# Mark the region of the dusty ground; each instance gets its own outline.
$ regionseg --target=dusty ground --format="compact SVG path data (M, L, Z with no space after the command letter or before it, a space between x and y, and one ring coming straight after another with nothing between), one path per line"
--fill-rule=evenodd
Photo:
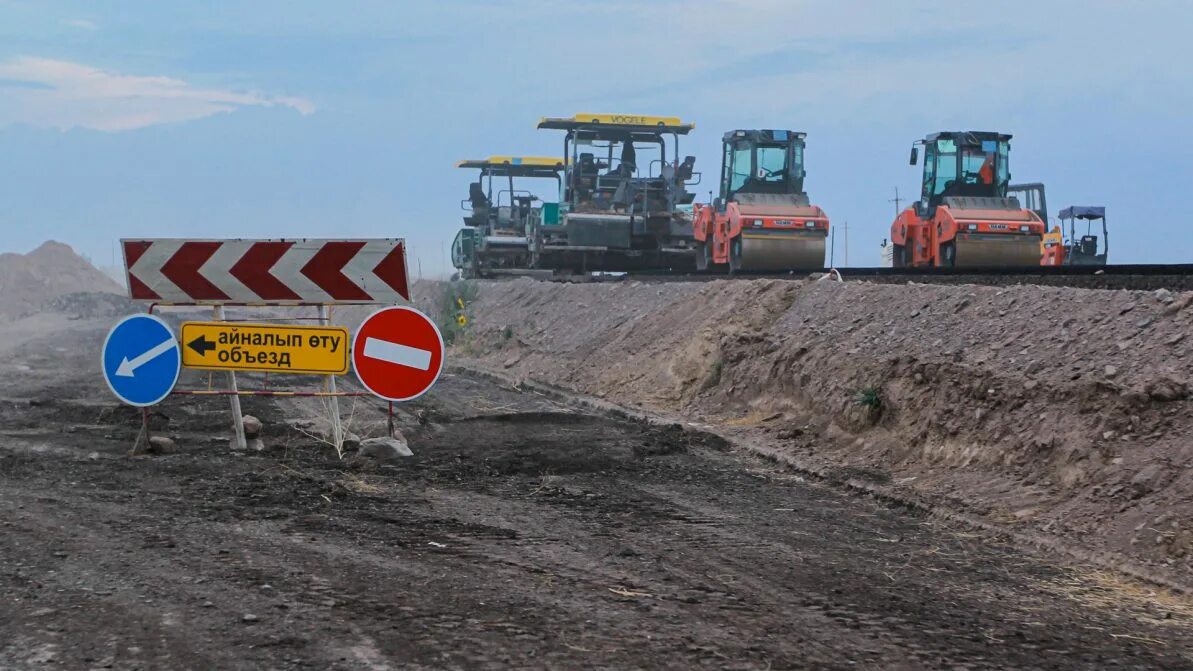
M106 320L47 315L0 327L7 343L6 388L0 414L0 668L668 668L1009 668L1174 668L1193 665L1193 609L1188 600L941 525L916 515L814 483L695 432L579 414L570 407L466 377L452 376L399 416L417 456L388 467L353 458L343 461L290 425L303 425L299 404L250 399L247 409L266 421L269 452L236 457L228 452L224 402L171 399L153 419L180 446L177 454L131 458L124 455L137 429L137 413L114 405L87 364ZM68 335L51 343L27 334L69 325ZM362 428L378 409L355 408Z
M469 326L455 344L456 355L511 376L546 382L658 412L697 419L821 471L847 470L858 478L1018 531L1054 539L1113 563L1121 559L1157 577L1193 585L1193 417L1193 294L1093 290L1047 287L932 286L768 280L670 283L560 284L521 280L473 284ZM441 305L442 284L419 287L423 304Z

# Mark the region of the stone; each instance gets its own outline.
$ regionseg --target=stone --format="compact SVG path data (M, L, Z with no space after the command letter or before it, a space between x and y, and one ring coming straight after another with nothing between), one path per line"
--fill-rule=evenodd
M177 452L177 447L174 441L167 437L163 436L151 436L148 442L147 452L151 454L172 454Z
M1109 378L1113 378L1118 374L1118 370L1116 366L1112 365L1106 365L1104 368L1104 373L1105 377Z
M1131 490L1132 498L1139 498L1155 490L1159 480L1163 477L1164 471L1159 465L1154 464L1150 464L1139 471L1131 480L1129 484Z
M251 613L247 613L242 616L242 622L247 623L254 623L259 621L259 617Z
M242 424L246 438L250 439L258 437L263 429L263 424L257 417L250 415L243 415Z
M1149 326L1153 322L1153 318L1150 316L1145 316L1136 321L1136 326L1141 329Z
M361 438L356 434L350 431L345 431L343 434L343 438L342 449L346 451L353 451L359 449L362 443Z
M1193 292L1185 292L1181 299L1176 300L1164 308L1163 314L1167 315L1173 315L1179 312L1193 302Z
M1166 304L1171 304L1175 299L1172 294L1172 292L1165 288L1161 288L1153 291L1153 296L1159 301Z
M521 358L521 354L516 354L506 359L503 363L503 367L508 368L512 367L519 362Z
M1185 383L1169 378L1160 378L1151 381L1145 386L1145 391L1150 398L1157 401L1166 402L1181 400L1188 395L1188 388Z
M404 438L396 437L381 437L362 440L359 449L360 456L383 462L394 461L404 457L410 457L414 454L409 448Z
M1028 379L1024 384L1024 389L1028 391L1035 389L1038 386L1039 382L1033 379Z

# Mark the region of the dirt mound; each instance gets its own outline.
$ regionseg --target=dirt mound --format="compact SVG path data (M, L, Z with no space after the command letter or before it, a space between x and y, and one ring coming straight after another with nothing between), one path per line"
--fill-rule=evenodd
M488 367L654 410L685 413L769 444L808 463L902 487L922 498L1025 531L1059 535L1088 549L1128 555L1161 570L1193 575L1193 446L1186 437L1193 432L1193 293L1106 291L1045 287L941 286L760 280L681 283L562 284L521 281L479 284L466 333L456 341L456 356L473 357ZM443 286L416 287L423 305L436 305Z
M51 241L45 243L30 253L23 255L8 253L0 255L0 317L18 317L40 311L46 302L68 294L82 292L123 294L120 286L65 244Z

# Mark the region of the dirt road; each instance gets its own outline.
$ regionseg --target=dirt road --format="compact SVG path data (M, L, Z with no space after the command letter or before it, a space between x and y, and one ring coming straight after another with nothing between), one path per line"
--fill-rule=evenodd
M130 458L123 455L136 428L136 413L118 409L91 383L32 381L33 399L13 397L0 404L0 668L318 668L369 669L400 668L1132 668L1193 666L1193 611L1187 601L1009 547L799 477L698 434L579 414L544 399L451 375L409 411L423 411L424 426L403 415L416 456L392 466L336 459L300 433L266 435L280 451L239 457L227 452L224 403L171 400L161 409L181 449L176 455ZM247 408L276 428L293 408L262 400Z

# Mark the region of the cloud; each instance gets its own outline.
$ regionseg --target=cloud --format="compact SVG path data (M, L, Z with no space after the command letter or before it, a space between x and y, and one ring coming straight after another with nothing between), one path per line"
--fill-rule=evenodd
M81 127L105 131L125 131L159 124L185 122L246 107L289 107L304 115L314 113L315 107L309 100L296 97L271 96L249 91L242 92L198 87L172 77L124 75L73 62L25 56L0 63L0 126L18 123L61 129Z
M71 19L62 21L63 25L83 30L94 31L98 29L98 25L89 20L80 18L78 19Z
M1077 12L1067 3L1041 3L1036 0L1007 0L996 13L975 13L967 3L943 4L933 0L904 0L879 6L869 0L612 0L599 3L559 3L548 0L521 0L528 11L510 12L506 5L474 7L465 30L453 37L465 49L498 50L519 69L510 76L529 74L552 85L526 91L532 101L560 114L583 107L605 107L614 99L634 110L669 112L687 107L703 116L752 114L772 119L795 116L803 122L837 121L856 104L863 116L886 108L892 115L967 116L989 110L994 115L1064 99L1113 101L1117 106L1161 100L1167 110L1180 110L1189 97L1189 41L1181 32L1193 15L1187 0L1154 1L1155 10L1141 14L1134 5L1106 0L1086 0ZM499 41L502 36L528 30L547 35L558 22L570 26L573 48L561 49L548 40ZM508 78L496 77L476 83L490 95L502 95ZM440 83L428 74L419 83L431 89ZM425 59L412 59L402 68L423 68Z

